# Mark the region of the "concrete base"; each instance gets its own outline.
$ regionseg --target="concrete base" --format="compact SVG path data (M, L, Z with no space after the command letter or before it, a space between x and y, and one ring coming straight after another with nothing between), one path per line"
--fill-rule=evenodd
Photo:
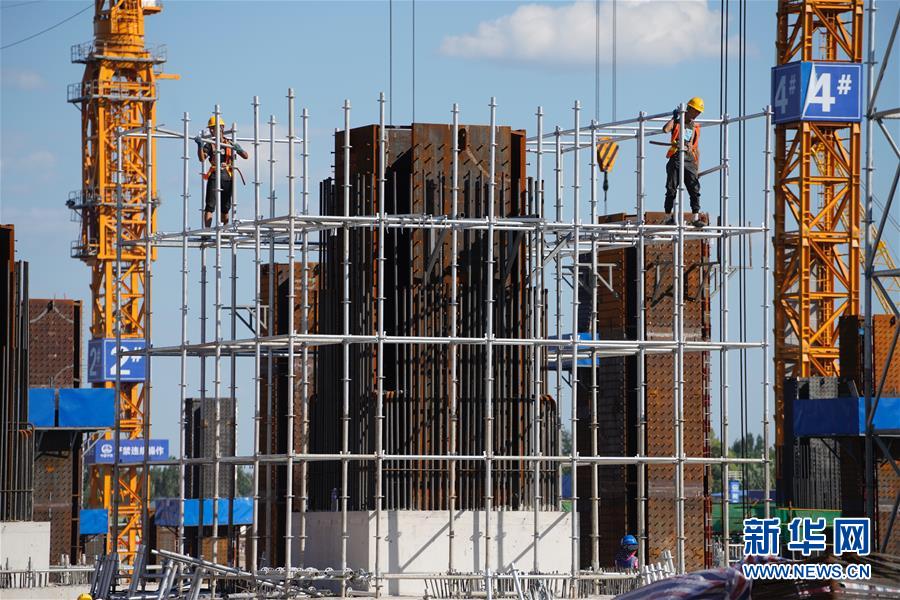
M0 568L14 570L45 570L49 569L50 543L50 522L20 521L0 522Z
M381 571L391 573L444 573L449 569L448 516L447 511L382 511ZM522 570L531 570L533 563L533 513L529 511L496 511L491 513L491 570L506 569L513 565ZM573 512L539 512L539 567L542 572L567 571L571 568L571 537ZM341 512L312 512L307 514L307 553L304 566L320 568L339 568L341 561ZM460 573L484 570L485 552L485 511L459 511L455 518L454 562L452 567ZM375 511L348 512L348 535L347 560L349 568L375 572ZM387 583L387 593L394 595L421 595L425 584L420 580L394 580ZM292 552L294 567L299 565L299 513L294 513L293 526L294 543Z

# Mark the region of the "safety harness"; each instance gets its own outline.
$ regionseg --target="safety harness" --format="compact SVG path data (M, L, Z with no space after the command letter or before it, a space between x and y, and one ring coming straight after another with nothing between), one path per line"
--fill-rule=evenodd
M234 154L232 146L228 145L220 145L224 151L224 157L220 159L220 163L224 168L226 173L232 178L235 171L241 176L242 184L246 184L244 177L240 169L234 165ZM215 160L210 160L210 166L208 170L203 176L204 180L208 180L215 175L216 167ZM215 152L215 148L210 145L210 155Z
M700 126L696 123L692 123L692 138L687 145L687 149L690 151L695 162L698 162L698 151ZM666 155L667 159L677 154L678 150L680 123L675 123L672 131L670 147Z

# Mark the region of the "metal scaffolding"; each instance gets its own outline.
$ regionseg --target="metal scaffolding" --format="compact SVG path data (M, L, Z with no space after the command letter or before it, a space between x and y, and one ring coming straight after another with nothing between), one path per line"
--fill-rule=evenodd
M867 7L868 47L865 134L866 139L864 251L864 366L865 434L865 514L876 524L873 547L881 552L887 552L900 506L900 492L891 500L893 508L887 523L880 523L876 495L879 457L888 464L896 477L900 478L900 464L890 450L891 441L899 435L896 429L876 429L874 422L879 403L885 392L885 387L900 334L900 328L896 328L890 342L883 348L886 358L881 366L874 364L875 348L873 321L874 315L873 293L877 295L895 318L900 318L900 312L889 291L890 283L900 280L900 269L878 268L877 255L889 221L900 176L900 148L884 123L884 119L896 119L900 114L900 106L880 110L877 103L879 91L888 66L896 63L898 57L892 57L892 51L900 24L900 9L896 10L890 35L876 76L875 24L877 7L875 0L870 0ZM873 214L875 198L873 179L875 166L874 137L874 124L878 127L897 161L889 191L883 205L881 218L876 227ZM887 479L892 475L888 472L884 472Z
M577 519L572 518L570 579L572 594L582 580L603 579L596 541L603 499L598 486L598 469L604 466L633 466L637 471L637 522L641 562L646 561L650 535L646 508L654 493L645 485L648 467L673 466L675 566L685 572L685 468L722 469L722 490L705 489L705 495L721 490L725 553L728 557L728 466L760 464L766 473L764 495L769 499L770 321L771 110L738 117L696 119L703 129L723 134L717 165L719 221L697 229L684 220L684 183L678 188L674 226L646 219L645 146L658 140L671 113L646 114L605 124L583 124L580 103L573 105L572 128L546 128L543 108L536 109L536 136L526 139L534 214L496 215L498 110L495 99L474 116L489 118L490 136L486 217L458 212L460 107L454 104L449 112L453 139L449 214L393 214L385 203L387 132L383 94L378 100L376 206L372 215L351 215L351 103L342 106L342 175L335 174L344 214L316 214L310 209L309 114L302 108L298 134L294 91L287 93L287 137L276 138L274 116L269 118L267 134L261 130L259 99L252 101L252 132L239 132L234 124L226 133L233 142L248 144L253 176L247 197L234 197L228 226L220 219L222 184L218 167L207 185L216 185L216 213L212 227L192 227L191 119L185 112L180 132L157 127L119 133L180 144L182 229L133 240L119 239L118 248L139 245L147 252L181 250L180 299L176 309L162 313L160 293L156 298L154 323L180 310L180 341L150 339L144 352L148 365L157 357L178 357L182 431L180 458L153 462L179 466L181 501L176 539L179 553L185 549L184 499L186 470L197 465L213 465L211 562L218 562L220 468L225 465L252 466L254 500L247 571L257 573L259 556L273 557L277 543L286 566L320 566L308 545L309 466L320 463L340 466L340 565L330 565L343 574L349 569L348 545L365 541L350 539L348 524L348 471L350 463L374 465L374 567L370 581L379 597L387 580L407 578L438 578L461 569L454 561L457 468L465 462L484 465L484 520L478 531L487 541L479 570L485 582L508 577L490 546L494 470L511 463L534 472L530 506L533 513L531 569L540 574L547 542L541 539L539 515L549 500L541 497L541 469L571 468L573 506L583 492L591 504L592 557L583 556ZM416 461L445 466L451 474L446 536L450 557L445 574L394 572L384 566L384 464L407 464ZM391 454L385 450L385 355L390 347L445 347L449 358L449 452L439 454ZM385 241L389 233L414 231L450 237L448 335L388 335L385 330ZM460 335L457 329L459 273L456 257L461 238L471 233L494 241L513 233L526 237L530 250L527 336L498 337L494 322L495 243L485 244L484 336ZM601 339L596 326L598 288L607 285L600 253L620 249L637 249L637 289L645 288L644 251L652 247L672 252L672 327L670 337L649 339L643 328L647 306L638 306L635 339ZM507 348L519 348L530 357L533 401L539 407L542 389L552 375L556 403L571 398L572 453L541 452L542 433L558 424L543 422L539 409L530 411L534 454L506 455L495 452L493 372L495 355ZM602 456L597 449L597 433L591 433L591 453L578 452L578 386L590 390L590 431L598 432L598 361L631 357L638 366L636 452ZM710 362L719 382L721 457L685 451L685 360L694 353L719 356ZM311 357L321 348L341 347L342 371L333 377L340 390L340 452L323 453L310 450ZM756 242L763 248L763 267L756 269L763 300L763 324L754 339L733 339L728 324L730 275L748 265L732 263L730 246ZM599 213L595 148L599 139L633 145L636 183L634 215L605 221ZM715 248L715 260L705 276L716 282L719 339L689 340L685 330L686 243ZM226 384L232 399L237 395L236 364L253 360L253 454L222 457L219 445L219 401ZM483 349L483 453L464 454L457 451L459 352L468 347ZM323 259L323 238L333 232L340 239L342 284L341 333L324 333L311 327L312 267ZM378 243L371 249L376 272L375 334L350 333L350 233L369 232ZM374 452L353 452L350 436L350 354L353 348L369 348L374 356ZM671 430L674 442L672 453L660 454L647 448L646 358L671 356ZM743 167L729 162L728 130L755 124L765 129L760 203L729 193L729 174ZM185 405L195 386L202 399L214 399L214 456L194 459L185 455ZM736 396L743 415L749 406L757 407L765 444L762 458L729 458L728 405ZM263 510L268 528L273 524L272 506L261 506L262 490L272 488L272 468L285 467L284 539L275 540L258 526ZM283 360L287 370L286 452L273 452L273 362ZM729 355L757 353L762 377L753 394L728 388ZM287 334L276 331L271 303L277 294L276 268L287 265ZM591 295L589 333L581 336L579 319L582 287ZM201 341L189 342L189 315L199 305ZM547 155L552 155L555 180L551 199L545 196L544 180ZM188 260L200 254L199 297L193 294ZM276 181L276 150L287 147L286 181ZM578 490L579 466L590 469L590 490ZM216 162L227 142L217 131L215 138L203 138L214 147ZM155 275L157 290L166 276L147 260L147 281ZM243 309L252 334L239 335L238 322ZM745 222L730 222L736 204ZM268 290L262 288L262 268L268 269ZM299 489L294 489L294 467L299 467ZM683 133L685 106L677 111ZM295 392L300 400L300 414L294 413ZM343 577L339 590L346 596L347 580ZM747 303L742 286L737 303ZM149 180L157 165L148 161ZM155 162L169 160L163 150ZM268 183L268 207L262 187ZM226 365L231 381L223 382Z

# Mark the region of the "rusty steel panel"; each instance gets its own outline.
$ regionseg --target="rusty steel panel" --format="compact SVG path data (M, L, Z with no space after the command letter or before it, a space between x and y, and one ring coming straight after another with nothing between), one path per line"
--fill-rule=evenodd
M673 245L656 242L645 245L645 290L636 289L637 248L599 251L598 262L614 264L610 289L597 285L597 331L600 339L636 339L638 309L645 307L645 340L673 340ZM602 359L598 366L598 456L628 456L637 452L637 357ZM637 468L633 466L605 466L598 469L600 515L598 538L600 566L610 566L622 535L637 532ZM674 356L668 353L645 356L646 423L644 431L648 456L671 456L675 454L674 387ZM684 451L687 456L709 456L709 353L691 352L684 354L684 401ZM710 340L709 289L710 258L708 242L685 241L684 314L685 340L702 341ZM675 465L647 465L646 470L648 497L647 519L651 562L665 549L675 548ZM684 465L687 567L692 570L709 564L710 537L707 468L701 465ZM591 535L590 466L578 467L578 503L582 567L590 566L592 557ZM590 407L590 367L579 368L578 413L578 451L581 456L591 456ZM580 287L580 308L591 305L590 284L586 277ZM590 331L589 311L580 311L579 331ZM620 222L630 217L620 214L600 217L599 222ZM663 213L646 213L646 222L662 222Z
M453 257L449 235L436 229L389 229L384 240L385 333L396 336L446 336L450 334L451 260L458 264L458 336L484 336L487 244L494 244L494 336L531 338L530 246L534 237L512 232L497 232L491 241L484 231L460 231L457 256ZM450 346L442 344L387 344L384 348L384 444L387 452L426 454L450 453ZM387 214L451 215L452 127L445 125L415 124L410 127L387 129L385 207ZM531 435L535 393L543 397L539 408L543 421L541 448L555 454L558 433L555 401L533 385L531 351L521 347L496 347L493 354L494 450L499 455L533 454ZM441 510L449 505L450 488L448 463L399 462L385 464L383 492L387 508ZM341 447L343 349L339 346L326 346L317 355L316 395L311 404L310 446L316 452L338 452ZM458 369L456 452L463 454L484 453L484 347L463 345L456 348ZM378 230L350 231L350 334L373 335L377 330ZM490 135L489 127L462 125L459 138L459 214L473 219L488 215ZM529 215L530 199L525 171L525 132L498 126L494 210L497 217ZM374 344L355 344L350 347L350 440L352 452L373 451L377 359ZM350 130L350 215L374 215L378 208L376 179L378 126ZM337 229L324 233L319 325L322 333L337 334L343 332L343 231ZM523 463L498 461L493 468L495 507L522 508L529 506L533 495L533 470ZM334 490L341 488L339 465L318 462L310 465L310 509L331 510ZM460 462L457 469L457 508L470 510L484 506L483 462ZM343 132L335 135L336 180L327 180L321 184L321 214L344 215ZM373 464L352 461L348 494L352 510L371 508L374 498ZM547 506L555 505L558 485L555 468L547 464L541 475L541 493Z
M879 539L883 539L895 507L894 503L900 491L900 479L890 464L883 462L878 466L877 477L877 493L878 503L877 507L879 523L878 531ZM887 554L896 556L900 554L900 522L895 522L886 547L883 551ZM894 444L894 451L900 450L900 444ZM894 458L898 456L895 452Z
M60 299L29 299L29 334L30 338L29 369L29 386L34 387L79 387L81 383L81 327L82 305L81 301Z
M884 314L873 315L873 360L875 385L879 384L887 363L890 346L898 324L895 316ZM900 351L895 349L885 380L883 391L883 396L900 396Z
M260 362L260 387L259 452L266 454L286 454L288 450L288 396L292 396L294 419L293 451L305 452L303 392L303 358L300 352L296 353L294 361L294 392L289 395L288 374L288 358L275 356L269 359L264 350ZM287 490L286 465L262 464L260 468L260 503L264 509L259 511L259 532L261 553L271 546L267 558L271 564L283 564L283 542L286 524L284 507ZM290 291L289 264L278 263L274 265L264 264L260 266L260 292L264 311L261 320L261 336L288 334L289 329ZM294 262L294 331L302 334L304 314L308 316L307 328L310 333L318 332L319 314L319 264L309 262L306 275L308 314L303 305L304 266L302 262ZM310 348L307 367L308 379L308 393L310 401L315 391L315 348ZM295 465L293 469L293 511L300 511L300 499L301 466ZM273 323L270 335L269 318Z
M42 434L39 443L40 452L34 463L34 504L33 519L37 521L50 521L50 564L60 564L60 556L78 557L79 550L77 511L80 506L82 461L81 456L81 439L79 434L73 435L67 432L47 432Z

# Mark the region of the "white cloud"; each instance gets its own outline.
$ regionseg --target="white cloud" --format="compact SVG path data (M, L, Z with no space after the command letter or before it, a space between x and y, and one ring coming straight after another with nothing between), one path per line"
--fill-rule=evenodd
M550 67L591 67L595 60L595 7L593 2L580 2L561 5L531 4L520 6L511 13L493 20L481 22L475 32L445 37L440 48L441 54L454 57ZM617 7L617 61L623 64L646 64L669 65L701 57L717 56L719 52L719 12L710 9L706 0L619 0ZM612 4L605 1L600 8L601 63L611 63Z
M10 161L19 169L34 171L43 171L48 172L56 166L57 162L57 158L52 152L45 150L38 150L29 153L17 159Z
M4 68L2 72L2 84L22 91L32 91L44 88L46 86L46 82L40 74L34 71L11 68Z

